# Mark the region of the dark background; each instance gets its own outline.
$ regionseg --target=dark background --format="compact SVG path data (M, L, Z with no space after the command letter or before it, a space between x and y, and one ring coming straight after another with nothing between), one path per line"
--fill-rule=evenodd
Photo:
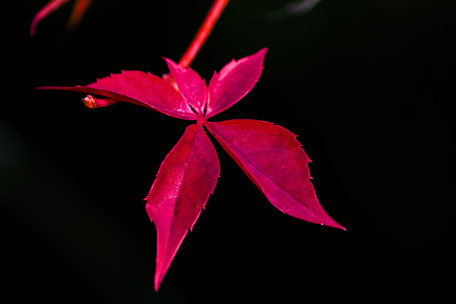
M192 66L206 79L233 58L241 58L268 46L264 72L255 88L240 102L213 120L241 118L261 119L281 125L295 133L312 161L310 167L319 199L326 211L346 228L346 232L300 221L276 211L214 140L221 164L221 177L194 229L185 239L157 294L153 289L156 243L155 229L145 214L143 197L147 194L162 160L179 139L188 123L128 103L94 110L83 107L80 93L34 91L35 86L86 84L120 70L144 70L158 75L167 72L162 56L178 60L193 37L212 1L119 1L95 0L79 27L72 32L64 29L72 7L68 3L39 24L35 38L28 35L31 18L47 1L16 1L14 8L3 11L8 24L3 28L2 57L3 86L0 113L0 196L2 275L10 283L2 286L2 297L13 294L12 303L44 300L48 303L231 303L240 301L282 303L388 303L427 299L437 303L453 298L455 258L453 224L455 214L452 113L448 108L455 100L456 47L455 43L456 1L374 0L324 0L306 15L277 17L275 13L291 2L286 0L232 1Z

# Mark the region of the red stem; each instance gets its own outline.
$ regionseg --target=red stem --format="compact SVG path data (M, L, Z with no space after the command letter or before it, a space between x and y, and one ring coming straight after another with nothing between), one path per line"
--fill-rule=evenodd
M194 59L210 34L215 24L219 18L225 7L228 4L229 0L215 0L204 20L195 37L186 51L180 60L179 63L182 67L187 68L191 63Z

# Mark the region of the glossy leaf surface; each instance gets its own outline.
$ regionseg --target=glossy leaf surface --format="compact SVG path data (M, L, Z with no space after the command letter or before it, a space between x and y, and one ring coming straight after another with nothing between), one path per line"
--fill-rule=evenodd
M220 122L207 122L208 129L243 170L274 206L283 212L300 219L314 223L345 229L327 215L319 203L312 185L309 170L307 165L310 161L302 148L295 135L284 128L265 121L251 120L232 120Z
M155 281L155 290L158 288L188 230L192 228L200 213L214 189L220 172L219 162L214 148L200 124L189 126L180 140L163 161L152 187L146 198L147 202L146 209L151 220L155 223L157 230L157 251Z
M139 71L122 71L121 73L102 78L93 83L86 86L62 87L40 87L39 89L61 90L81 92L89 94L104 96L116 101L125 101L151 108L170 116L183 119L190 120L196 119L196 115L179 92L174 89L168 82L152 74Z
M209 98L207 106L206 117L211 117L229 108L246 95L254 86L260 77L263 67L264 57L266 53L266 49L263 49L252 55L243 58L237 61L233 60L222 68L219 73L215 72L209 84Z

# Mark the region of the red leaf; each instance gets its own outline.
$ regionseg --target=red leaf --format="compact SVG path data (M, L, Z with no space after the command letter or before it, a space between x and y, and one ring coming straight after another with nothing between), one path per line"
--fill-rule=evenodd
M151 220L155 223L157 230L157 252L155 282L155 289L157 290L167 270L188 230L192 228L208 199L209 195L214 190L220 171L219 164L215 149L205 133L201 124L188 126L183 136L162 163L152 187L146 198L147 202L146 210Z
M190 68L184 68L169 59L165 59L167 63L172 76L176 83L178 88L191 107L202 117L204 113L204 107L206 103L207 95L207 87L205 83L195 71Z
M208 129L243 170L273 205L283 212L303 220L342 229L344 228L327 215L319 203L312 185L309 170L307 165L310 161L299 143L295 138L296 136L284 128L268 122L253 120L231 120L220 122L207 122Z
M209 84L209 98L207 106L206 115L207 118L211 117L225 110L233 105L247 94L254 86L260 77L263 67L263 63L266 49L263 49L252 55L243 58L237 61L233 60L222 68L219 74L215 72Z
M309 159L292 133L281 127L268 122L252 120L235 120L220 122L208 122L207 118L215 115L230 107L251 90L260 76L266 48L255 54L227 64L219 74L215 73L207 90L205 83L194 70L182 67L167 59L173 82L168 82L156 76L137 71L128 71L106 77L86 86L64 87L41 87L41 89L49 89L75 91L104 96L105 100L96 98L89 95L83 101L89 107L104 107L121 101L125 101L151 108L174 117L190 120L198 120L198 124L189 126L182 137L163 161L147 198L146 210L157 229L157 253L155 279L155 290L158 288L188 230L192 228L215 187L220 171L219 163L215 150L203 129L204 124L231 156L273 205L285 213L303 220L342 229L344 228L327 215L319 203L312 185L308 167Z
M94 83L85 86L63 87L40 87L37 89L63 90L81 92L89 94L100 95L116 101L124 101L148 107L173 117L188 120L193 120L197 119L197 115L193 112L188 104L181 95L168 83L164 80L152 74L146 73L139 71L123 71L119 74L112 74L110 76L99 79Z

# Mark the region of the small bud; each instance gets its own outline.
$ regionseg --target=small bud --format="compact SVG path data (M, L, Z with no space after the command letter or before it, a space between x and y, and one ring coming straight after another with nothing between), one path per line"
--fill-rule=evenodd
M118 102L110 99L101 99L95 98L91 95L87 95L86 97L82 99L83 102L86 107L91 108L96 108L105 107Z
M95 108L97 107L96 103L95 98L92 97L94 96L88 95L83 99L83 101L84 105L89 108Z

